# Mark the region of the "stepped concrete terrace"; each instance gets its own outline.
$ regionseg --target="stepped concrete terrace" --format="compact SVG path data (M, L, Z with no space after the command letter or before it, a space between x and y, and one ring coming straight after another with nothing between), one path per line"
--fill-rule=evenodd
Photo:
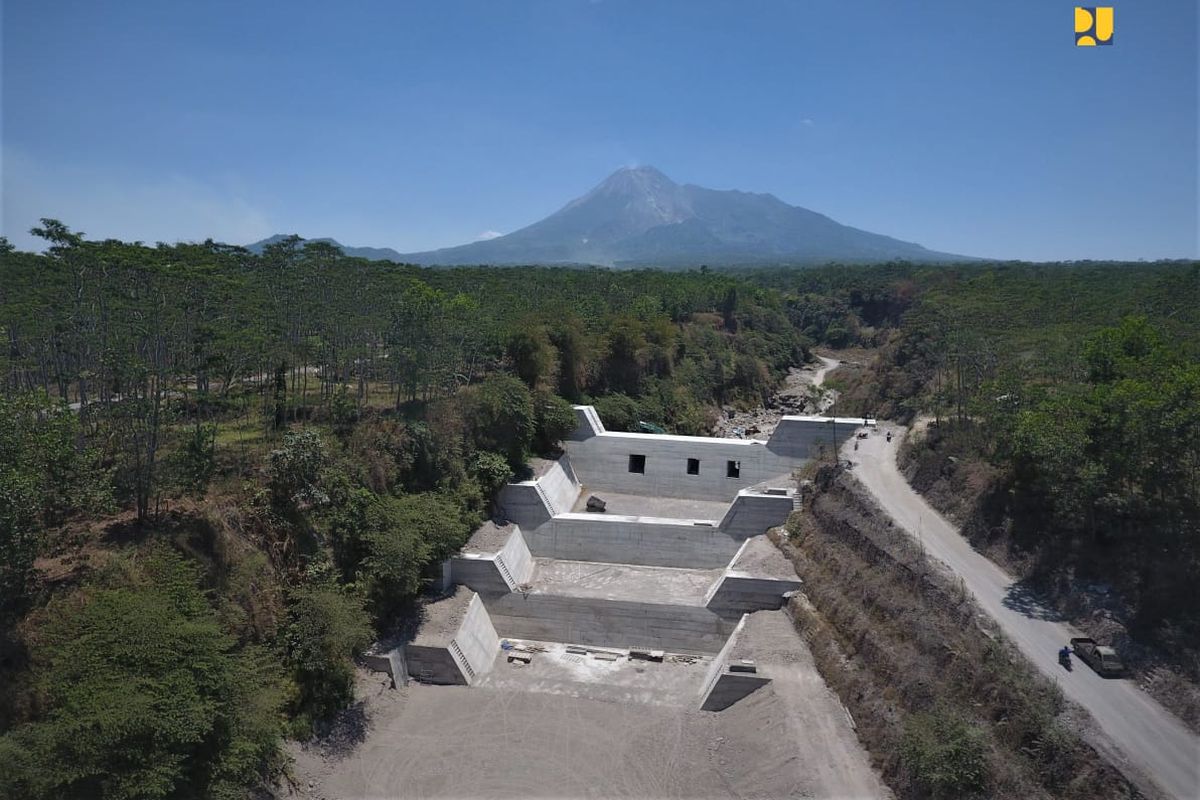
M623 698L685 698L706 710L724 708L768 682L737 654L738 634L750 614L778 609L800 584L790 564L763 533L787 520L797 501L791 473L810 459L838 446L871 420L785 416L768 441L607 432L592 406L577 406L577 425L559 459L533 461L528 478L508 485L499 495L499 518L480 527L447 566L449 580L460 588L429 615L433 633L422 632L403 647L400 669L425 682L483 684L496 688L516 682L537 690L577 693L616 692ZM527 680L492 673L499 653L507 663L528 667ZM587 500L594 494L606 503L603 513L587 511Z

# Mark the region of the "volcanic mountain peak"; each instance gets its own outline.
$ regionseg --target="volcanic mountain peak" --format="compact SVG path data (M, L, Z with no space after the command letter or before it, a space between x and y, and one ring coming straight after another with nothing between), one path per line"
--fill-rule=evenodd
M840 224L817 212L787 204L773 195L703 188L692 184L679 185L652 165L620 168L592 189L544 219L509 234L454 247L399 256L399 260L427 265L584 264L627 266L683 266L733 264L791 264L833 262L873 262L900 259L931 262L967 259Z

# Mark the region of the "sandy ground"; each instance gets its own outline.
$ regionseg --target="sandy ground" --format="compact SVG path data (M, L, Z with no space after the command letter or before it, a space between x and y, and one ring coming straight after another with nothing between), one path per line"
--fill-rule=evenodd
M992 617L1030 662L1061 687L1065 695L1092 714L1106 741L1092 742L1128 777L1151 796L1157 795L1156 788L1168 796L1191 799L1200 797L1200 738L1131 681L1104 679L1078 661L1073 672L1067 673L1057 665L1056 651L1079 632L1023 594L1013 578L973 548L957 529L938 513L907 483L896 462L896 451L905 434L904 427L890 426L894 434L891 444L882 435L886 427L864 440L858 452L844 447L841 454L855 463L854 472L888 514L904 529L919 539L929 555L945 563L963 582L984 611Z
M364 699L346 727L327 745L293 746L295 787L282 796L331 800L378 798L889 798L858 743L844 709L820 679L806 647L782 612L757 612L747 627L751 655L774 682L721 713L698 711L698 694L706 664L572 664L552 662L565 654L555 651L534 656L543 667L516 669L500 660L482 687L437 687L412 684L401 690L382 690L378 680L364 675L359 690ZM637 702L638 693L655 684L660 687L652 702Z

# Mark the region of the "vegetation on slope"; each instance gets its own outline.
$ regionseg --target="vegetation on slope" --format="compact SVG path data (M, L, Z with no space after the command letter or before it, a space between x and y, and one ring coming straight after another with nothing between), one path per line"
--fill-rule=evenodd
M888 784L902 798L1127 798L1138 792L1072 731L1063 697L1006 642L954 579L929 561L917 542L894 526L850 474L825 464L815 471L815 491L809 493L804 509L791 516L784 548L805 583L804 597L792 600L790 610L813 650L821 674L851 711L859 736L872 753Z
M20 253L0 247L0 558L0 796L43 798L235 797L271 782L281 769L281 737L312 735L353 698L352 658L376 635L404 624L410 604L437 563L462 545L498 490L534 454L550 454L576 421L569 403L603 398L626 413L607 421L615 428L650 422L677 432L705 433L719 403L758 404L786 368L806 357L806 343L789 322L779 293L715 274L521 269L436 271L345 257L329 246L284 240L259 255L214 244L163 246L88 241L54 221L44 222L47 254Z

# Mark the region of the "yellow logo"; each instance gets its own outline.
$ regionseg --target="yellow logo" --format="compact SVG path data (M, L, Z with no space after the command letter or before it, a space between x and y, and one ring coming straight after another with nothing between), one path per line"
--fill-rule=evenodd
M1113 34L1113 7L1075 7L1075 42L1077 46L1111 45Z

